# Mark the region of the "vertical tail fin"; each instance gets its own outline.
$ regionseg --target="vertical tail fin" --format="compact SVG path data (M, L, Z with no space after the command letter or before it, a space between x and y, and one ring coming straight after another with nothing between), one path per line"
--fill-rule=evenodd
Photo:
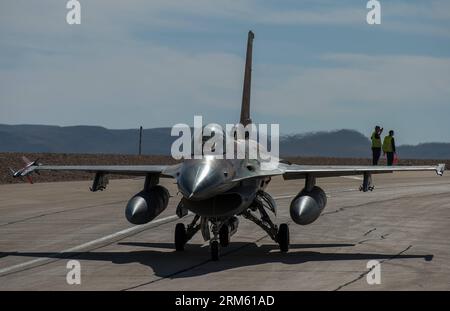
M240 120L240 122L244 127L252 122L250 116L250 105L251 83L252 59L252 50L254 35L253 31L249 31L248 36L246 56L244 79L243 89L242 102Z

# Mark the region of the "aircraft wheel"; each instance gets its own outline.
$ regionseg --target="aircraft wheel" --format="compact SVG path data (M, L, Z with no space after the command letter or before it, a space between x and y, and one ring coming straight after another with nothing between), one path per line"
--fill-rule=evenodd
M211 257L212 261L218 261L219 259L219 242L217 241L212 241L210 245L211 253Z
M220 246L225 247L226 247L229 245L230 241L229 227L227 225L223 225L220 230L219 233Z
M283 223L284 224L280 224L277 234L277 240L281 252L288 252L289 248L290 239L289 232L289 228L287 224Z
M177 224L175 228L175 247L176 251L183 251L184 249L184 247L187 241L187 235L185 225L182 223L177 223Z

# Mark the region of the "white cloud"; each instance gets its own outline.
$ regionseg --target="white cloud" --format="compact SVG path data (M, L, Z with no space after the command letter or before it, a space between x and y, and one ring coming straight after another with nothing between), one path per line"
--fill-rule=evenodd
M33 65L32 71L27 66L11 71L1 71L0 78L2 89L0 112L0 122L7 122L11 119L26 121L35 120L44 120L48 123L63 124L85 123L107 125L111 127L131 126L134 120L155 120L162 126L169 117L182 118L186 103L194 110L218 108L228 100L238 100L242 67L240 58L232 55L215 53L189 54L167 48L143 45L138 48L134 46L119 47L112 53L97 53L85 58L72 61L64 55L36 55L28 62Z
M403 108L407 106L412 107L425 103L446 104L445 99L450 98L450 89L447 84L450 79L450 58L442 58L402 55L392 55L376 56L364 54L326 54L321 58L333 63L331 67L298 68L298 74L279 84L277 89L269 89L265 91L272 93L275 98L280 98L281 94L289 94L296 99L301 98L307 102L314 102L314 110L327 109L339 103L351 102L372 103L380 103L386 105ZM290 102L285 100L280 105L287 105L286 109L276 109L276 111L287 111L291 116ZM269 94L265 94L261 96L267 101Z
M429 123L442 118L442 114L449 113L448 97L450 99L450 89L448 85L450 78L450 58L439 58L404 55L393 55L377 56L362 54L329 54L321 57L332 66L305 68L297 68L297 73L282 81L275 81L269 86L255 90L254 100L263 113L283 119L287 117L293 119L298 118L298 127L306 123L310 130L330 129L348 127L362 130L371 128L371 124L383 120L397 127L403 127L405 132L410 132L402 137L403 142L417 142L419 137L423 141L435 131L423 132L416 138L410 128L415 121ZM441 130L437 132L439 139L448 141L450 137L442 132L442 123ZM426 111L431 120L419 111Z
M368 27L365 22L367 11L364 1L308 1L282 6L255 0L231 0L227 1L191 0L168 1L162 0L130 0L125 2L121 0L93 1L82 1L82 24L79 28L87 30L93 37L97 34L105 35L112 34L119 38L138 27L149 32L158 29L203 32L212 31L204 21L219 20L234 21L251 25L259 24L268 25L326 25L362 27ZM52 36L65 36L69 28L65 23L65 1L49 0L34 1L18 0L6 0L0 11L0 34L5 35L27 34L31 38L33 33L47 33ZM399 1L382 3L382 25L377 28L389 31L448 37L448 23L450 19L450 3L446 0L423 1Z
M183 36L186 31L195 33L209 31L202 19L223 19L229 26L236 21L272 25L357 25L365 22L365 5L357 6L346 2L341 5L334 1L308 2L309 8L270 8L259 1L227 1L193 0L177 1L145 0L123 1L82 1L82 25L73 27L65 24L65 1L38 1L8 0L0 12L0 122L23 122L63 124L97 124L115 128L142 124L148 127L167 125L178 122L189 122L195 113L221 117L228 114L238 114L242 88L243 56L218 52L211 49L188 51L181 45L177 48L164 46L153 34L162 30L180 31L176 36ZM252 106L263 118L298 118L299 123L291 123L290 127L299 130L313 130L348 127L364 128L371 120L384 118L394 123L393 116L405 115L417 119L424 104L432 111L448 111L450 60L446 58L406 55L392 55L344 54L323 54L314 66L302 66L255 63ZM442 25L431 23L424 28L424 21L446 21L449 15L441 10L448 6L447 2L435 1L429 7L425 4L411 6L404 2L386 5L387 12L386 29L444 36ZM138 29L147 33L145 40L140 40L134 35ZM406 139L416 143L418 138L411 137ZM446 132L436 127L435 132ZM203 47L209 46L206 38ZM419 23L411 22L420 17Z

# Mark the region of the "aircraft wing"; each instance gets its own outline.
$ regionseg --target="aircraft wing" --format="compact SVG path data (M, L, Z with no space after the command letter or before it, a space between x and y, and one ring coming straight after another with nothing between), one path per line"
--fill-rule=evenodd
M175 178L178 173L181 164L167 165L43 165L36 160L32 162L23 157L26 166L17 171L10 169L13 177L17 177L21 178L26 177L30 183L33 183L31 176L34 172L38 173L42 171L51 171L84 172L95 173L91 190L92 191L104 190L108 183L108 179L107 175L112 174L142 176L146 176L146 182L154 182L160 178L158 177Z
M282 174L285 179L299 179L304 178L309 175L315 177L332 177L339 176L362 175L366 173L371 174L389 173L401 171L433 171L440 175L442 175L445 169L445 164L440 164L433 166L333 166L311 165L306 165L288 164L280 163L279 169L283 172Z
M179 164L171 165L43 165L36 163L17 172L16 171L17 176L26 176L33 172L50 171L73 171L97 173L110 174L117 174L130 175L143 176L155 174L164 177L174 177Z
M440 164L433 166L337 166L315 165L305 165L289 164L280 162L277 168L266 170L258 170L250 171L244 170L233 179L233 181L241 181L247 179L276 176L283 176L284 180L305 179L307 183L316 178L343 176L360 175L364 176L361 188L362 191L373 190L371 175L374 174L389 173L403 171L433 171L440 175L442 175L445 169L445 164Z

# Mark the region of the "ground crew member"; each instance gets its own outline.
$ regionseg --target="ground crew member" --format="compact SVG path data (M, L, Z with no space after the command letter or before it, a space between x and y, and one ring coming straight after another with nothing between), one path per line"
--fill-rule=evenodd
M394 155L396 152L394 137L394 132L395 131L391 130L389 131L389 135L384 138L383 145L383 154L386 154L387 160L387 164L388 166L392 166L393 165Z
M379 157L380 159L382 145L381 144L381 138L380 136L383 130L384 129L379 127L381 126L377 126L376 125L375 130L372 134L371 138L372 144L372 158L373 156L372 163L374 165L378 165Z

